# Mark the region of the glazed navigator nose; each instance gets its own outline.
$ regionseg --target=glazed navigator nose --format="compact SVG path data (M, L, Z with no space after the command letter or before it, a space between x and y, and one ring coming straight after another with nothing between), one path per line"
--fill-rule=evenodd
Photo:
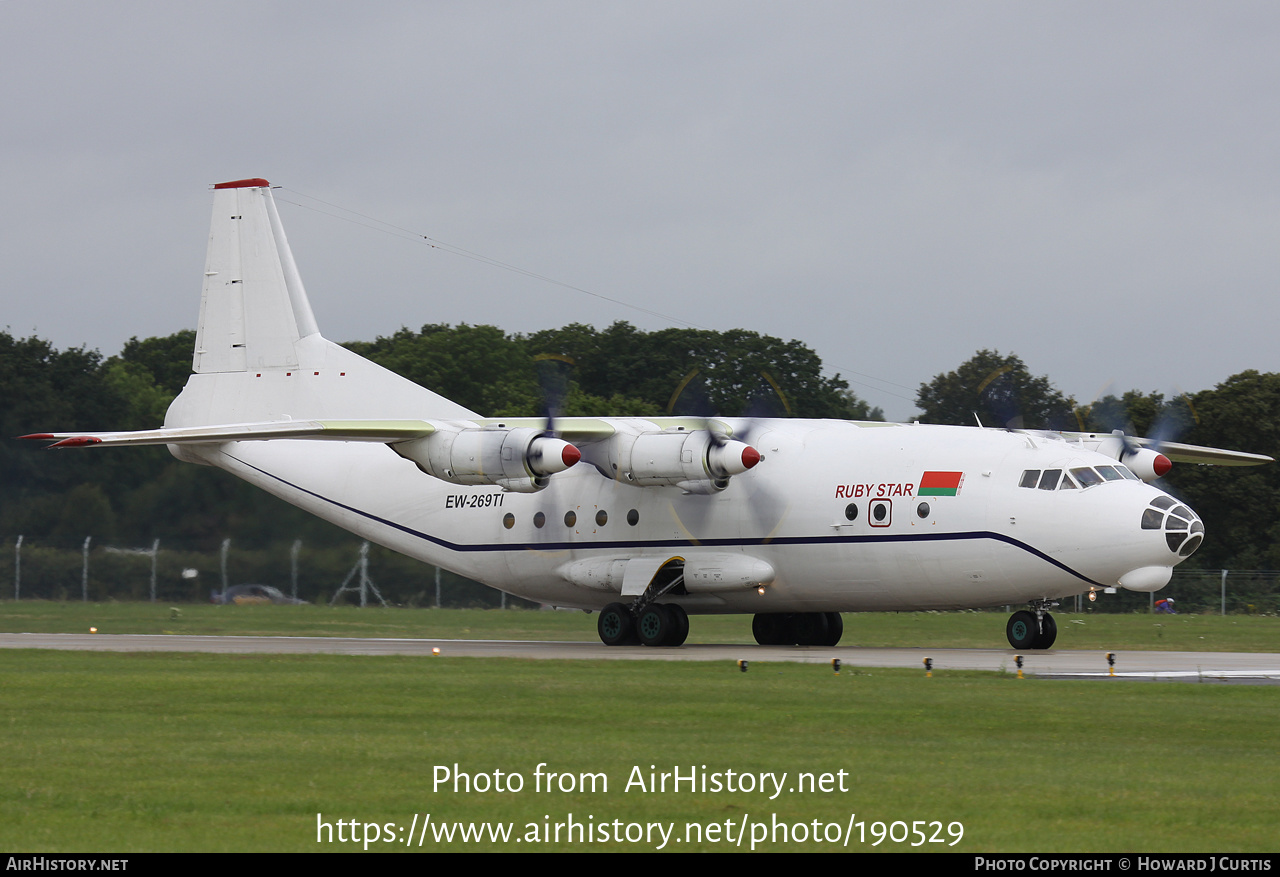
M1203 541L1204 527L1198 516L1184 504L1167 495L1155 497L1141 515L1141 526L1142 530L1162 531L1169 551L1177 556L1177 562L1188 557L1195 552Z

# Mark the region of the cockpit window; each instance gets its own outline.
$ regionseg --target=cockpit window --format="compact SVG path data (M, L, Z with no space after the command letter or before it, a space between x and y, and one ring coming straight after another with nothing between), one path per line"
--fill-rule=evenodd
M1102 483L1103 481L1102 477L1090 467L1072 468L1071 473L1076 479L1082 487L1087 488Z
M1025 488L1036 488L1049 491L1087 488L1109 481L1117 481L1126 479L1141 480L1123 465L1092 467L1079 467L1065 471L1061 469L1041 470L1037 469L1025 470L1022 474L1019 486Z
M1123 480L1123 477L1114 466L1097 466L1097 470L1105 480L1112 481Z

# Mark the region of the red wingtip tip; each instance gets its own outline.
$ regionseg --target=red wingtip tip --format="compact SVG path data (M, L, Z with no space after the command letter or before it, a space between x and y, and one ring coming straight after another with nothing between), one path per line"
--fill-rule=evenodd
M562 452L562 460L566 467L571 467L581 460L581 453L577 447L571 444L566 444Z
M758 451L751 446L747 446L742 453L742 462L746 469L750 469L757 465L760 461L761 457Z
M80 436L78 437L71 437L55 443L49 446L49 448L68 447L73 447L94 444L102 442L101 438L90 436Z
M55 438L54 434L44 433L38 433L34 434L30 434L17 437L20 440L47 440Z

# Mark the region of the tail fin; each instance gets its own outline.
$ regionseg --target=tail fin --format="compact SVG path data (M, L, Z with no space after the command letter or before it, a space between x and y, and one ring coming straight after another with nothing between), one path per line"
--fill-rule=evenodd
M284 233L267 180L249 179L216 185L193 369L197 373L242 372L252 368L299 367L296 342L319 331Z
M326 419L472 419L476 414L329 341L321 336L281 224L267 180L248 179L216 185L192 376L166 416L165 426L181 427L280 420Z

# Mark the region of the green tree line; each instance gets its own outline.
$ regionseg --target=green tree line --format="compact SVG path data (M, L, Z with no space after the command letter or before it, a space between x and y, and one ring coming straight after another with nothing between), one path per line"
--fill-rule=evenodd
M175 461L163 447L101 453L47 452L37 444L8 438L29 433L155 428L189 376L195 332L185 330L163 338L131 339L115 357L83 348L58 350L45 340L0 333L0 423L7 438L0 444L0 539L0 558L11 556L17 535L24 536L28 581L55 579L72 596L79 592L80 548L88 535L95 545L149 546L157 537L165 548L162 564L197 563L194 555L182 561L182 552L196 552L206 573L224 538L232 539L237 556L266 550L286 559L293 539L311 546L343 546L327 564L327 579L340 578L357 539L221 472ZM429 325L367 342L348 342L347 347L486 416L531 416L553 411L567 416L705 414L883 419L881 413L856 397L842 378L823 376L821 359L804 344L745 331L666 330L647 333L621 321L603 330L578 324L529 335L510 335L493 326ZM148 566L136 557L94 565L104 571L118 565ZM375 551L400 577L406 568ZM417 564L419 575L434 575L431 569ZM416 600L419 590L396 589ZM172 570L162 576L174 589Z
M431 325L345 346L486 416L522 416L555 412L566 416L696 414L882 419L837 376L824 377L820 357L803 344L748 332L675 329L646 332L622 321L601 330L580 323L527 335L511 335L493 326ZM158 537L167 549L202 553L205 569L225 537L244 553L272 550L284 557L295 538L316 546L344 546L329 564L335 569L350 560L358 540L217 470L178 463L162 447L105 452L45 452L38 444L6 438L0 445L0 559L11 556L17 534L25 537L29 564L37 564L37 548L76 553L51 564L67 593L78 594L78 553L86 535L102 545L147 546ZM1032 376L1017 356L982 350L962 366L921 386L917 399L923 422L1102 430L1121 428L1136 435L1162 431L1182 441L1280 456L1280 375L1244 372L1209 390L1171 399L1135 390L1082 404L1061 394L1047 377ZM185 330L163 338L132 339L114 357L84 348L57 350L47 341L0 332L0 422L7 437L33 433L157 427L189 375L194 332ZM1280 467L1230 468L1179 466L1166 478L1167 488L1186 499L1204 517L1210 537L1188 566L1280 569Z

